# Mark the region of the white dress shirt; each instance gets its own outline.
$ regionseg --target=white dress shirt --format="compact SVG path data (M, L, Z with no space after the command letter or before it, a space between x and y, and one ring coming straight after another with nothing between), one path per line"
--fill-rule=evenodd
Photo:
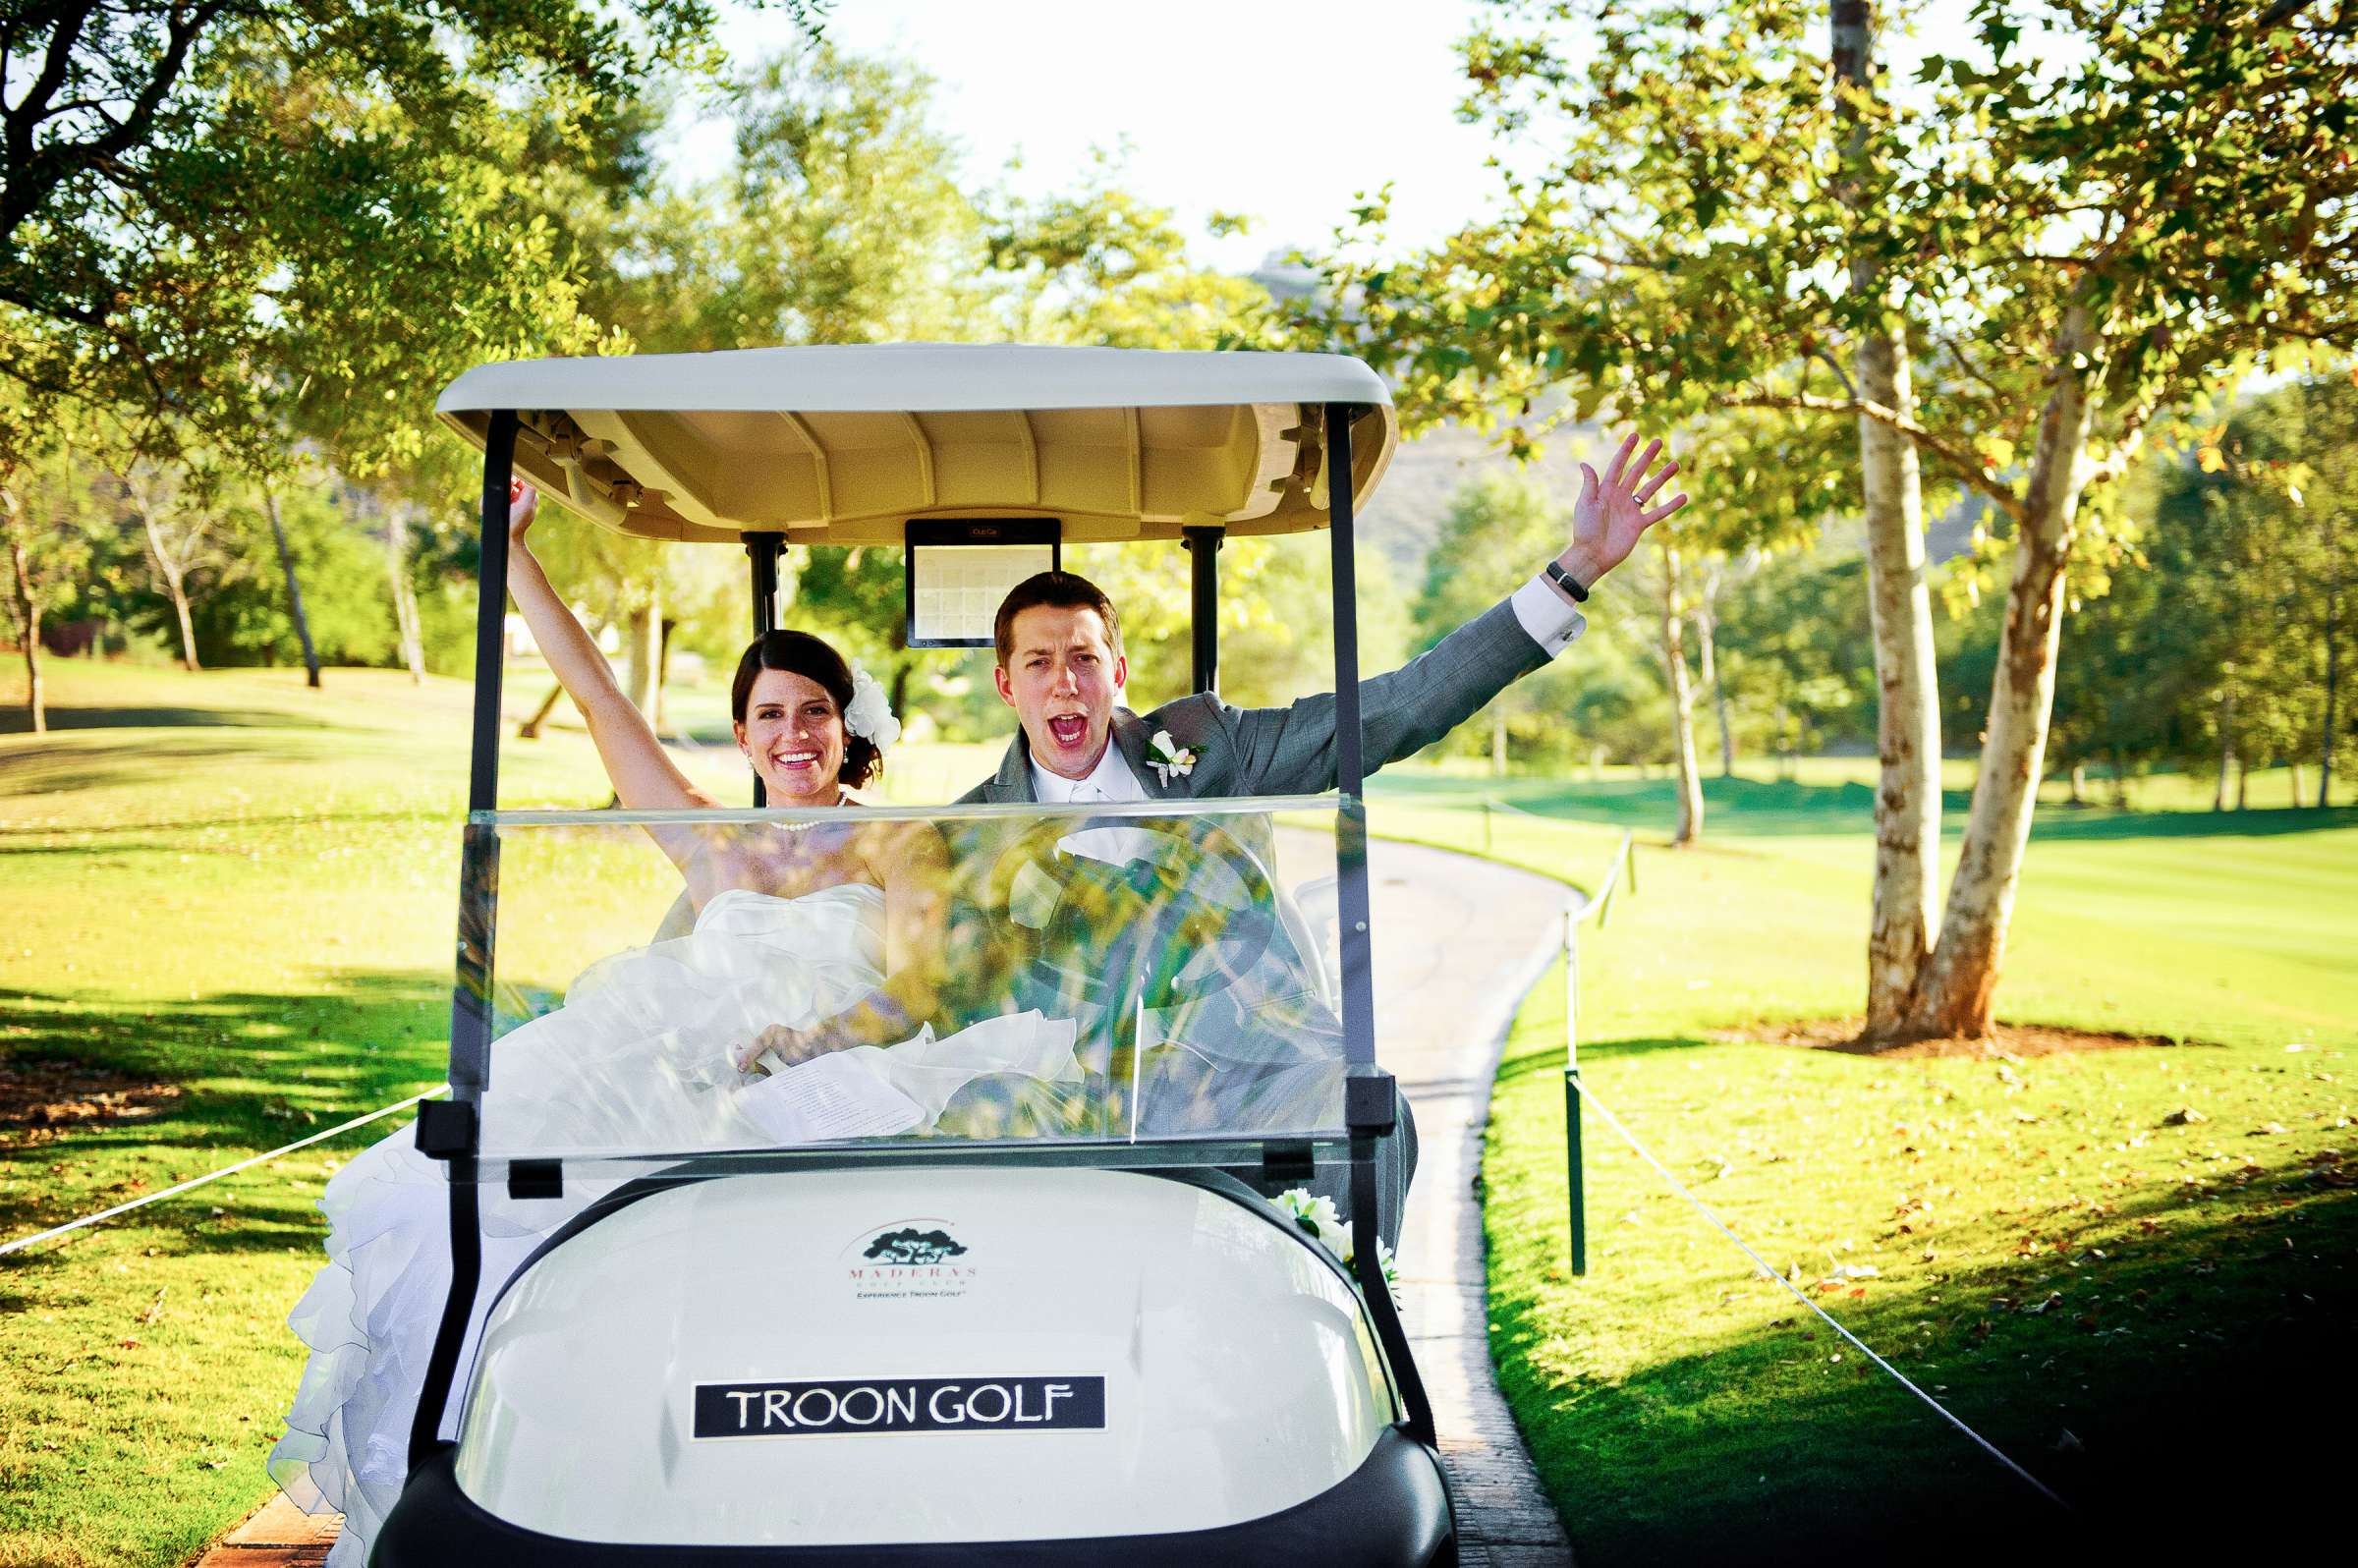
M1509 601L1520 624L1551 659L1563 651L1586 628L1585 618L1547 580L1543 571L1516 589Z
M1115 804L1146 801L1151 799L1109 735L1103 754L1088 778L1070 780L1041 766L1036 758L1030 759L1036 800L1041 804ZM1059 841L1059 850L1117 866L1154 854L1154 835L1134 828L1100 827L1076 832Z
M1105 750L1089 777L1079 780L1069 779L1042 766L1035 757L1030 759L1036 800L1041 804L1095 803L1124 803L1146 801L1150 798L1108 734Z

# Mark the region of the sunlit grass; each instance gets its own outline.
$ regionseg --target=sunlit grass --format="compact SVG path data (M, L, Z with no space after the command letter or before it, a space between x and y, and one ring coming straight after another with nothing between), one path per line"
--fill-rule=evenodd
M2338 1134L2337 1054L2358 1041L2358 828L2350 813L2049 811L2034 840L2000 1015L2220 1043L2022 1064L2011 1088L1983 1063L1892 1064L1702 1040L1752 1020L1832 1016L1857 1010L1870 852L1868 762L1803 762L1791 782L1713 782L1712 837L1701 852L1641 854L1639 891L1589 944L1585 1022L1595 1082L1786 1263L1867 1259L1885 1270L1849 1304L1877 1339L1913 1347L1930 1321L1952 1394L2036 1461L2052 1421L2088 1440L2151 1415L2121 1393L2128 1351L2167 1360L2178 1341L2136 1336L2021 1340L2066 1321L1989 1305L2039 1280L2015 1252L2024 1234L2076 1238L2050 1289L2106 1296L2098 1328L2114 1328L2134 1284L2086 1285L2089 1247L2170 1260L2140 1219L2214 1265L2202 1289L2168 1298L2171 1331L2198 1348L2235 1313L2306 1346L2285 1283L2347 1311L2312 1274L2227 1267L2242 1243L2335 1259L2333 1189L2299 1174ZM0 1235L17 1236L258 1151L436 1083L444 1070L466 758L467 686L377 671L331 671L321 694L288 671L181 672L53 660L54 734L0 737L0 1057L16 1066L71 1062L179 1089L149 1120L8 1132L0 1150ZM1596 1272L1577 1285L1561 1276L1560 999L1553 981L1534 993L1502 1081L1488 1170L1494 1299L1506 1379L1579 1540L1608 1553L1676 1540L1701 1516L1742 1518L1754 1495L1732 1487L1769 1430L1800 1432L1768 1468L1777 1499L1819 1494L1842 1469L1905 1460L1991 1508L2009 1496L1877 1386L1819 1370L1769 1298L1592 1125ZM319 1185L364 1132L0 1265L0 1563L179 1563L267 1493L259 1467L301 1361L282 1320L317 1260ZM1567 821L1490 812L1486 848L1578 881L1595 876L1625 824L1656 834L1668 819L1665 779L1489 780L1391 769L1376 790L1377 829L1481 850L1487 827L1469 789ZM586 737L564 709L538 741L503 741L503 805L598 807L609 793ZM997 745L903 749L883 781L888 799L943 800L992 771ZM746 774L731 749L683 749L684 765L723 799L744 798ZM1950 1342L1985 1318L2009 1367L1978 1380ZM599 907L620 941L662 888L635 877ZM1902 1196L1933 1204L1935 1260L1894 1229ZM2208 780L2146 781L2140 804L2208 805ZM2057 1412L2021 1392L2070 1373L2089 1385L2085 1402ZM2183 1099L2214 1119L2166 1133L2146 1125ZM521 674L510 686L513 720L545 689ZM1929 1126L1952 1148L1900 1141Z
M2329 1448L2263 1440L2346 1402L2358 1141L2345 1074L2358 1024L2358 821L2344 810L2274 834L2258 812L2171 817L2049 812L2033 843L1998 1009L2002 1020L2158 1035L2189 1043L2023 1059L1893 1060L1725 1040L1751 1022L1858 1013L1871 845L1853 833L1801 833L1794 819L1848 814L1841 797L1769 798L1750 834L1742 786L1719 801L1721 832L1700 852L1639 848L1638 888L1584 933L1581 1058L1588 1081L1675 1173L1791 1278L2084 1511L2074 1527L1831 1336L1590 1114L1585 1125L1590 1274L1570 1276L1563 1113L1564 1015L1560 968L1526 1000L1497 1086L1485 1166L1492 1344L1503 1384L1583 1562L2032 1557L2173 1537L2182 1546L2244 1527L2233 1498L2266 1499L2274 1530L2332 1521ZM1576 784L1523 789L1564 822L1489 812L1491 854L1593 885L1632 810ZM1484 814L1416 785L1375 811L1378 828L1479 850ZM2207 1500L2155 1506L2154 1482L2194 1465Z

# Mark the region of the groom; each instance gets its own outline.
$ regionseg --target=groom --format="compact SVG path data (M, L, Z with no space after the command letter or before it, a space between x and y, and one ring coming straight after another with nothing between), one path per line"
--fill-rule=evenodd
M1022 724L995 774L961 798L962 803L1079 804L1318 793L1336 786L1335 699L1323 693L1279 708L1238 709L1211 693L1193 694L1141 716L1118 702L1128 676L1117 609L1099 588L1077 575L1053 570L1027 579L1010 591L997 612L995 686ZM1655 439L1639 454L1633 430L1601 476L1585 463L1568 547L1509 596L1397 671L1362 682L1360 690L1366 772L1412 755L1466 720L1512 681L1546 664L1586 628L1578 606L1595 584L1629 554L1647 529L1686 505L1684 493L1655 507L1649 503L1677 470ZM1415 1158L1415 1129L1403 1102L1400 1139L1386 1141L1400 1165L1386 1181L1379 1230L1396 1240L1399 1207ZM1242 1023L1269 1047L1238 1039L1234 1059L1270 1072L1282 1051L1272 1032Z
M996 774L961 798L963 803L1110 802L1315 793L1335 787L1337 766L1332 694L1305 698L1284 708L1240 709L1207 692L1183 698L1141 717L1117 702L1128 676L1117 610L1102 591L1076 574L1048 571L1016 585L997 612L995 686L1022 723ZM1650 509L1648 503L1677 470L1655 439L1639 455L1633 430L1601 476L1586 463L1568 547L1511 595L1398 670L1360 684L1366 771L1408 756L1465 721L1510 682L1546 664L1586 629L1578 606L1593 586L1631 552L1646 529L1686 505L1684 493ZM1153 737L1167 730L1171 744L1158 752Z

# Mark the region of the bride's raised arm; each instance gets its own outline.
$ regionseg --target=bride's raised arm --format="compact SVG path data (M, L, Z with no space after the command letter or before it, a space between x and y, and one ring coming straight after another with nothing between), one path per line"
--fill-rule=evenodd
M508 586L513 599L555 677L583 714L620 805L631 810L665 810L714 807L719 803L690 782L663 748L646 720L616 683L610 665L552 586L525 540L537 510L537 491L523 483L511 503ZM676 863L690 846L676 834L657 837Z

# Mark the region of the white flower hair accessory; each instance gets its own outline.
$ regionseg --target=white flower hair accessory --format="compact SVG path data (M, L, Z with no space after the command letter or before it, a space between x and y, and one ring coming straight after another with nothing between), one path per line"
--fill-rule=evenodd
M851 667L853 697L842 712L846 731L870 742L881 756L900 737L903 727L891 710L883 687L862 667L856 664Z
M1158 729L1150 740L1147 755L1149 763L1156 772L1161 783L1167 787L1173 777L1183 777L1191 773L1201 755L1194 750L1179 747L1167 729Z

